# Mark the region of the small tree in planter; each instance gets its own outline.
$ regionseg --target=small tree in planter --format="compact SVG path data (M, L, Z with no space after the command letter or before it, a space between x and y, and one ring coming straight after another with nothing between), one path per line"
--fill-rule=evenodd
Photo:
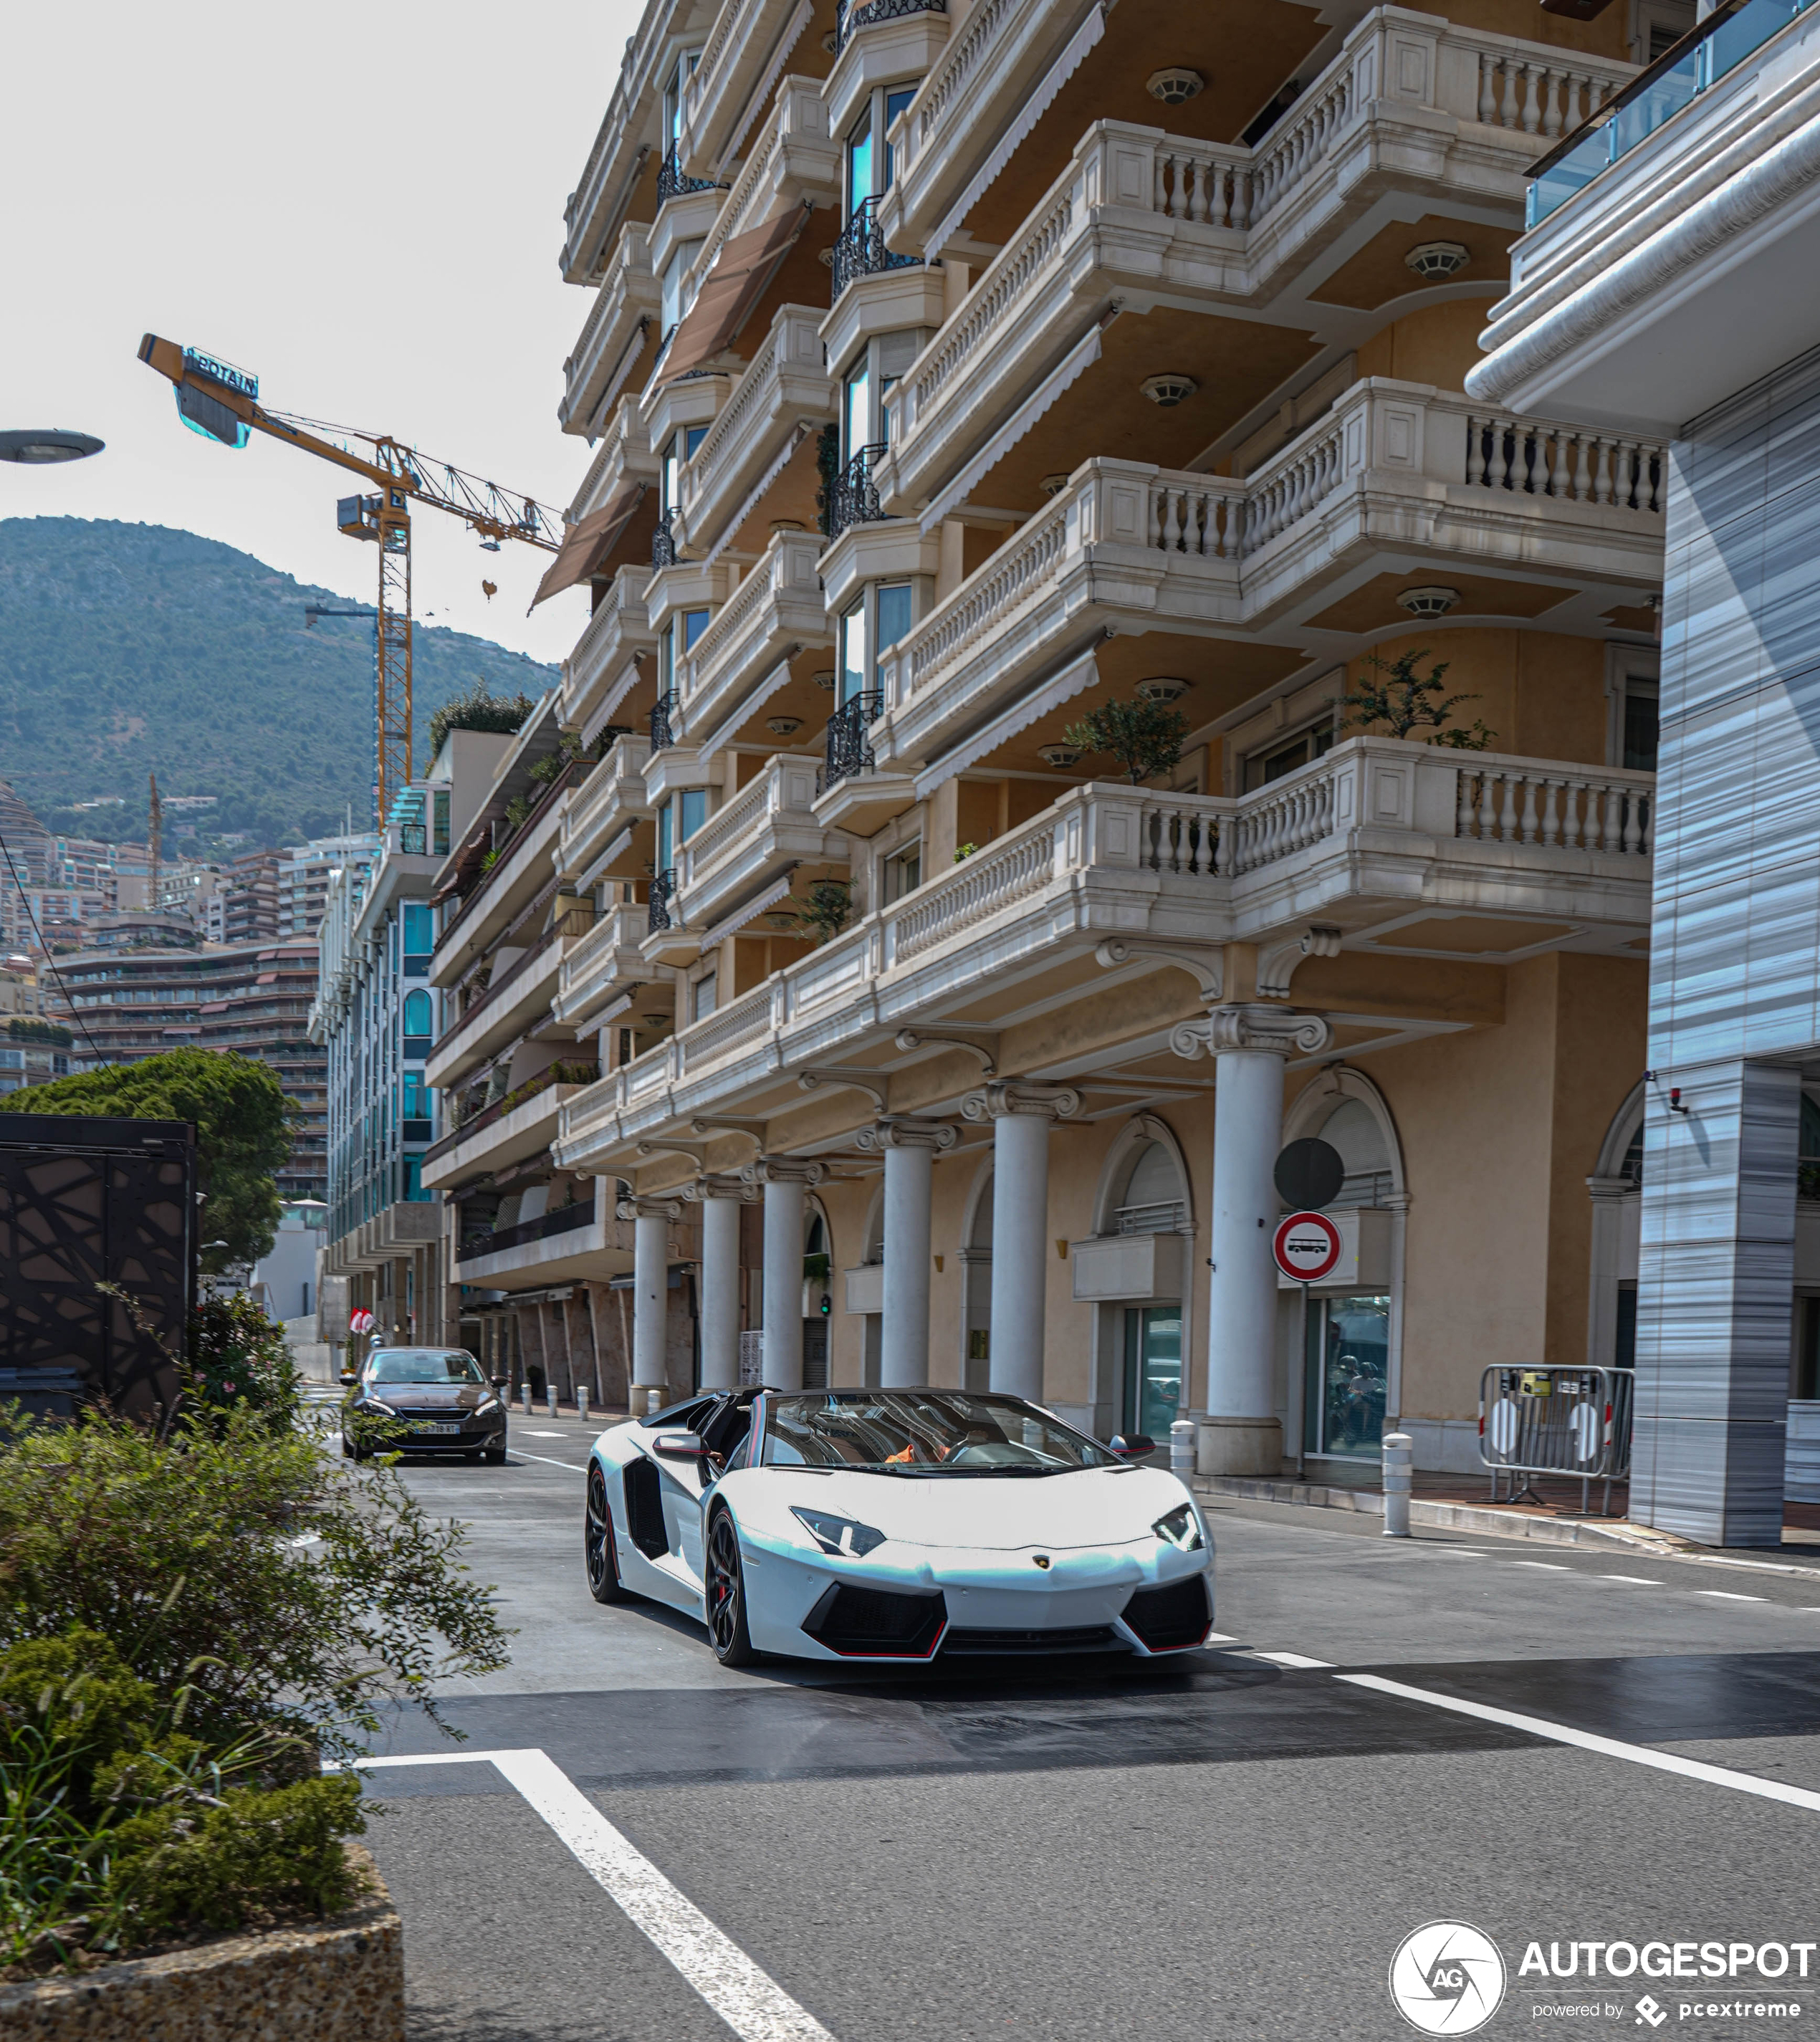
M1464 693L1440 699L1440 688L1450 663L1437 660L1426 676L1417 673L1417 663L1429 656L1426 648L1404 652L1392 663L1368 654L1363 663L1386 678L1378 683L1368 679L1341 699L1350 713L1343 727L1363 730L1374 725L1385 726L1374 733L1407 740L1427 730L1426 741L1432 745L1466 751L1487 751L1497 736L1479 719L1466 728L1446 728L1454 711L1462 704L1480 698Z
M1189 727L1185 717L1165 704L1140 698L1126 702L1108 701L1065 729L1065 741L1084 751L1113 757L1134 786L1172 769L1180 761Z
M825 878L810 884L806 899L798 900L793 894L790 907L781 906L769 918L778 928L809 937L819 946L832 940L844 929L852 913L852 889L851 882Z

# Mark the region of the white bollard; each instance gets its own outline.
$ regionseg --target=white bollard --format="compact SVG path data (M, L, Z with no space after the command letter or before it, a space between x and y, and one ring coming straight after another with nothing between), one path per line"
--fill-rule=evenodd
M1413 1488L1413 1444L1411 1436L1398 1432L1384 1436L1382 1441L1383 1534L1388 1537L1410 1537L1410 1503Z
M1170 1430L1169 1451L1171 1471L1186 1482L1195 1472L1197 1426L1193 1420L1183 1418L1172 1422Z
M522 1384L522 1413L526 1418L533 1414L533 1393L528 1378Z
M589 1393L586 1386L578 1386L575 1392L579 1419L584 1424L587 1422L589 1407Z
M550 1419L553 1421L558 1417L558 1392L553 1382L546 1386L546 1398L548 1413Z

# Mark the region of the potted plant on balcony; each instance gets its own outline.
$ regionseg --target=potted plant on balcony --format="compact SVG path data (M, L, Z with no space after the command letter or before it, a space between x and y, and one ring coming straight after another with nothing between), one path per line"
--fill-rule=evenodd
M1171 770L1180 763L1189 727L1186 717L1163 702L1140 698L1128 702L1108 701L1065 729L1065 741L1082 751L1113 757L1134 786Z
M1374 654L1366 656L1364 665L1386 677L1378 683L1367 679L1340 699L1349 713L1343 728L1363 730L1382 725L1373 734L1410 740L1426 729L1429 744L1467 751L1488 751L1497 735L1480 720L1465 728L1447 728L1452 713L1462 704L1480 698L1466 693L1439 699L1443 679L1451 662L1436 661L1425 676L1417 672L1417 663L1429 656L1426 648L1403 653L1394 662L1386 662Z

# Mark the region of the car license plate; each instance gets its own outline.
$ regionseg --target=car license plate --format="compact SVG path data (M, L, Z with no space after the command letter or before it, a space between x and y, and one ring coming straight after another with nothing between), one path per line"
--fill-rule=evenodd
M423 1421L415 1424L413 1429L416 1433L447 1436L459 1435L463 1428L459 1422Z

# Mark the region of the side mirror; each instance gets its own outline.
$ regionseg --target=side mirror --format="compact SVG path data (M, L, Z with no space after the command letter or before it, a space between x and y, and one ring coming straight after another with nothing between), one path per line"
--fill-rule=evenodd
M1111 1451L1122 1459L1133 1460L1145 1459L1156 1451L1156 1442L1149 1436L1138 1432L1130 1435L1116 1435L1110 1443Z
M652 1450L661 1457L683 1459L698 1459L705 1451L700 1434L690 1430L667 1430L656 1433L652 1441Z
M504 1390L508 1386L509 1379L507 1375L503 1373L495 1375L490 1379L492 1386L496 1390Z
M339 1379L342 1384L351 1386L356 1384L358 1379L357 1371L344 1368L340 1373Z

